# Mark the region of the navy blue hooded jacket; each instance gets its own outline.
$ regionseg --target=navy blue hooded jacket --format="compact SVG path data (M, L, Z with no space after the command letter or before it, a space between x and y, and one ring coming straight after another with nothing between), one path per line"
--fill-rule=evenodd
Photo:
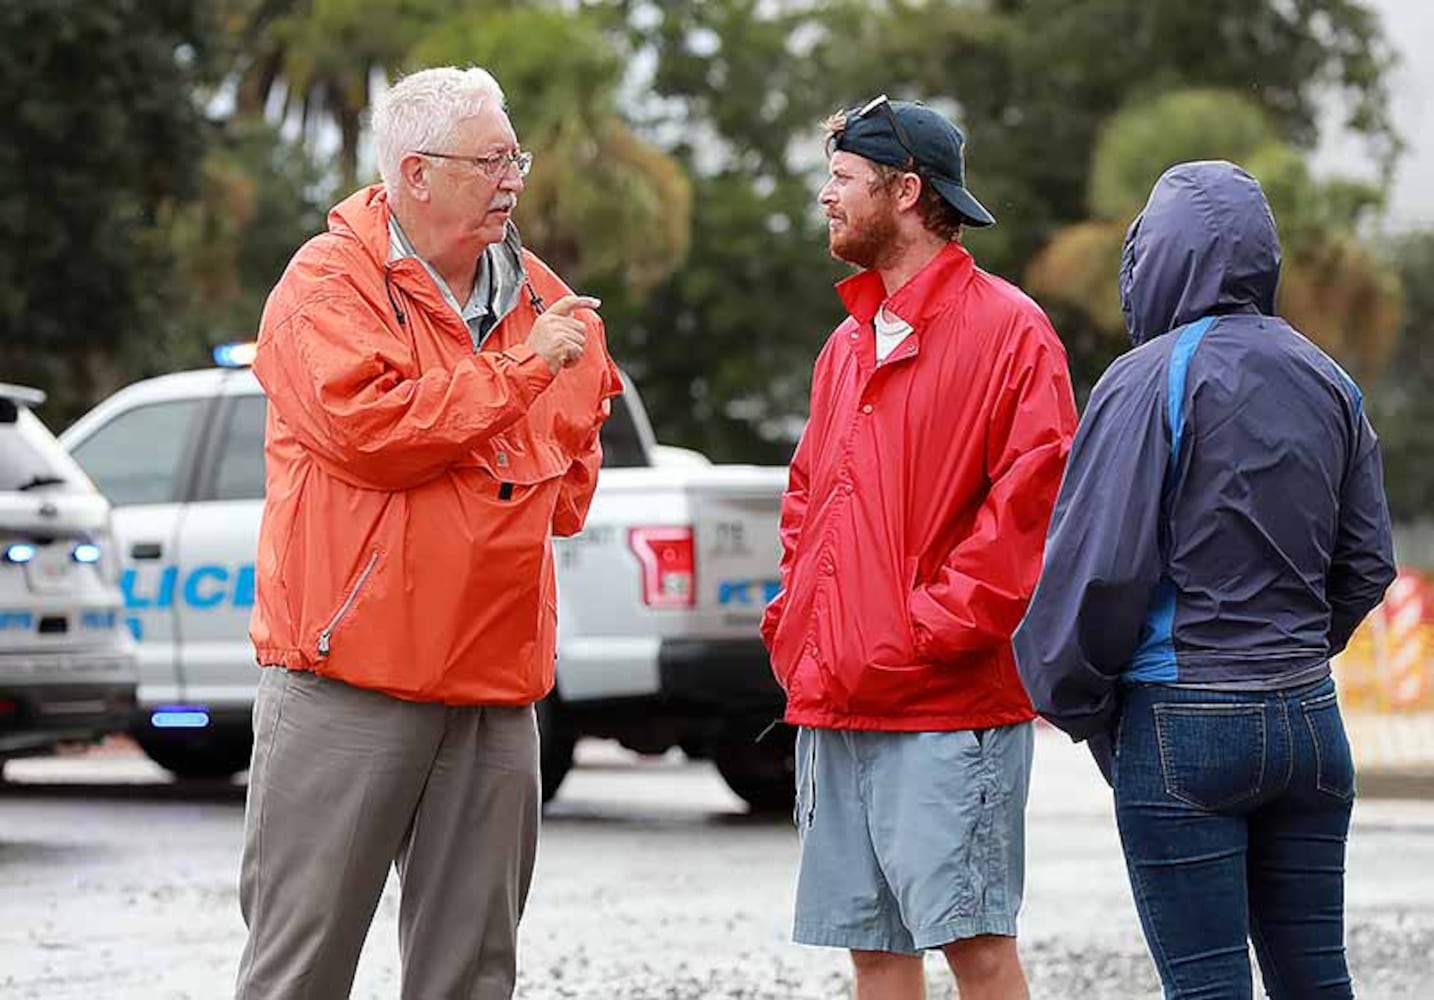
M1135 349L1116 361L1096 386L1079 427L1047 539L1041 579L1014 642L1020 674L1039 713L1078 740L1108 737L1120 681L1273 689L1319 679L1396 575L1377 439L1364 414L1360 390L1337 364L1273 312L1281 253L1272 213L1255 178L1227 162L1179 164L1165 173L1127 235L1120 277L1121 304Z

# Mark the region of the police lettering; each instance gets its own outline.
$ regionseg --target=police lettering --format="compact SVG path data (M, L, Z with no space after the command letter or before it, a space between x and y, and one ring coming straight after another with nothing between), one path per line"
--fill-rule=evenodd
M234 567L206 564L188 568L172 565L163 566L157 575L147 571L141 578L140 570L134 567L125 568L120 581L126 608L132 610L159 610L173 607L177 600L181 607L197 610L207 610L223 607L241 609L253 607L255 597L255 569L253 563Z

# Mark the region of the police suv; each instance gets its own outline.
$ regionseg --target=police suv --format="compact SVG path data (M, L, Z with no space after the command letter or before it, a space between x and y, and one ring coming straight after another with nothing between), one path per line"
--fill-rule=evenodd
M787 472L781 468L712 465L699 455L657 445L637 392L627 382L602 433L604 465L584 532L555 542L559 607L557 688L541 706L544 798L551 798L571 765L575 740L584 735L612 738L641 753L661 753L676 745L692 757L712 759L731 788L755 808L782 808L792 800L792 738L779 728L758 741L784 707L757 631L763 606L777 588L779 507ZM249 369L252 344L216 349L217 368L161 376L129 386L103 402L61 435L65 446L114 505L127 621L139 641L140 707L132 732L151 758L181 777L226 777L247 767L251 736L250 713L258 673L247 631L255 590L254 562L264 486L263 445L266 399Z
M44 402L43 392L0 383L0 759L50 751L59 743L92 741L128 726L135 701L134 646L124 625L115 556L110 539L110 505L29 408Z

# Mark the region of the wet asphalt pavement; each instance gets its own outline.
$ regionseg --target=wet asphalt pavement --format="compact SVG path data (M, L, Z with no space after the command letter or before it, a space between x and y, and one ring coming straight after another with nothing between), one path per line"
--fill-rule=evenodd
M787 941L797 844L789 821L749 817L710 767L673 757L638 759L606 743L582 745L577 767L546 818L537 876L523 930L519 995L524 1000L825 1000L849 995L846 961L840 952L794 946ZM235 888L243 809L241 785L173 786L142 757L114 751L77 757L10 762L0 794L0 1000L206 1000L228 997L243 936ZM1082 752L1047 730L1040 734L1030 812L1022 947L1034 997L1089 1000L1159 996L1125 881L1107 794ZM1367 1000L1434 997L1434 801L1366 800L1357 805L1349 859L1348 942L1359 996ZM397 999L396 886L391 880L361 962L353 997ZM928 959L932 998L951 995L950 978L935 957Z

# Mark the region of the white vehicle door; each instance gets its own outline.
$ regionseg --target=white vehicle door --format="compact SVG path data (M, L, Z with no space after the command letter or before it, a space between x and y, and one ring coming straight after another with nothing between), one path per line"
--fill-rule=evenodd
M175 603L181 668L186 701L212 710L247 709L252 703L258 675L248 629L255 596L255 556L264 495L264 462L263 449L266 401L247 372L229 379L208 436L194 497L180 526L177 553L179 573Z
M178 501L187 493L191 456L202 434L208 399L180 399L145 403L119 412L79 441L70 443L71 454L112 505L116 549L124 567L121 577L127 623L138 642L139 701L146 707L183 701L183 692L177 672L176 605L180 590L179 570L174 560L185 505Z

